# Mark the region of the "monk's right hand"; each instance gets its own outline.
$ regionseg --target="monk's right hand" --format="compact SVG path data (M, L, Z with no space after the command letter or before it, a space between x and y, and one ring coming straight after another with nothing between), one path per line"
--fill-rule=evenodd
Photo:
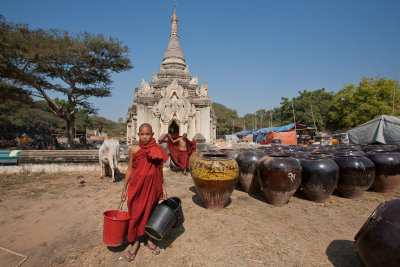
M125 190L122 192L121 199L121 201L125 201L125 200L127 196L127 194Z

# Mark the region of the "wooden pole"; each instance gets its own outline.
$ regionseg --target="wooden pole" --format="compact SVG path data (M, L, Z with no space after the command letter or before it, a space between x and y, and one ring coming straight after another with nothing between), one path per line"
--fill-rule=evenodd
M270 110L270 123L269 127L272 127L273 123L272 125L272 110Z
M232 136L234 132L234 120L233 118L232 131Z
M297 143L297 132L296 121L295 114L294 105L292 101L293 118L294 118L295 133L296 139L296 145Z
M315 130L317 131L317 129L314 116L313 107L311 103L311 109L312 117L314 125Z
M395 74L395 79L393 89L393 101L392 112L392 116L396 115L395 114L395 93L397 86L397 71Z
M256 112L254 116L255 126L255 130L257 130L257 123Z

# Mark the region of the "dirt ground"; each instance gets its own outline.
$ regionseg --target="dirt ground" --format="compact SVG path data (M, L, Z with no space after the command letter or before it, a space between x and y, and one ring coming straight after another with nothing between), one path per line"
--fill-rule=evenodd
M162 248L161 255L154 256L147 247L142 245L135 260L130 263L118 260L119 256L128 249L128 245L118 248L108 248L102 244L103 228L103 219L102 212L117 208L123 184L123 173L118 176L120 181L111 184L108 178L100 180L97 172L77 173L22 173L15 175L0 174L0 247L8 250L0 249L0 266L17 266L23 259L24 254L29 258L20 266L353 266L362 266L354 247L353 238L368 217L380 202L400 197L400 190L390 196L367 191L361 198L353 200L334 195L324 205L308 201L300 191L284 207L274 207L267 203L262 193L251 196L240 190L235 190L228 205L223 210L211 211L205 209L193 185L191 177L166 170L165 179L168 195L181 198L186 222L182 227L171 230L165 239L157 244ZM18 252L21 256L10 253L9 251Z

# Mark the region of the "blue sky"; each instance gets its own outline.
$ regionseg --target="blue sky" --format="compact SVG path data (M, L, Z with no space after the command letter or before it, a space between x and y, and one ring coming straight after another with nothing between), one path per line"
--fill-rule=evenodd
M379 75L394 79L396 71L400 75L400 14L400 1L396 0L302 0L245 0L178 0L177 13L179 20L179 35L181 46L192 75L198 74L200 84L208 81L211 99L237 111L240 116L254 112L260 108L269 109L280 105L281 97L296 97L299 90L316 90L324 87L328 91L336 91L346 84L359 82L362 77L375 77ZM135 87L139 87L142 76L150 83L153 71L157 73L169 40L170 28L170 18L173 12L174 0L125 1L85 0L56 1L52 0L2 0L0 13L9 21L29 24L33 28L58 28L74 33L84 32L99 33L117 38L130 48L129 56L135 68L130 71L113 75L112 97L91 100L99 110L99 115L116 121L120 117L125 118L128 109L132 104Z

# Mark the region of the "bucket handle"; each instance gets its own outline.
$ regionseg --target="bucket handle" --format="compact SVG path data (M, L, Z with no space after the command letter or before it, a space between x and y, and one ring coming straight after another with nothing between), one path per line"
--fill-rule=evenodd
M122 209L122 204L124 203L125 199L121 201L117 209L117 211L114 216L113 219L115 220L117 217L118 212Z

